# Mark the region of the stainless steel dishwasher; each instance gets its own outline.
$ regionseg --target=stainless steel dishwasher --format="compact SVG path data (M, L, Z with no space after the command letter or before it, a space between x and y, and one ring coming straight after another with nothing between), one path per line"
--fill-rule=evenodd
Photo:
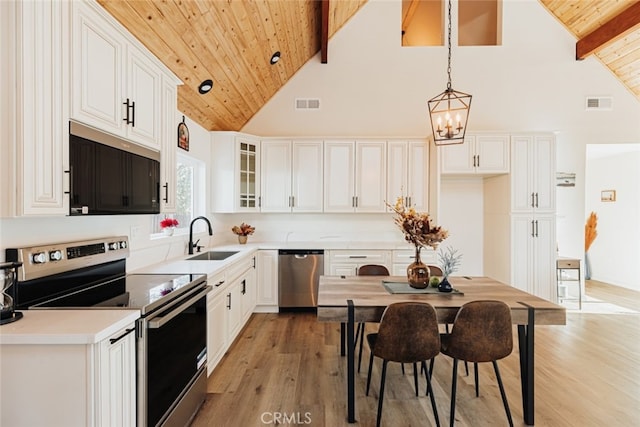
M324 274L324 250L279 250L278 268L279 286L279 308L300 308L317 307L317 296L318 292L319 276Z

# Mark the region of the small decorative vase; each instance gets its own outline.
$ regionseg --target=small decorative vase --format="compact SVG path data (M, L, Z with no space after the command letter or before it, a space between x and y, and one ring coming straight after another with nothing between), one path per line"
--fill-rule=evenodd
M174 233L174 227L167 227L163 229L163 231L164 235L168 236L172 236Z
M248 236L239 235L238 238L239 243L242 244L246 244L248 239Z
M449 282L447 277L444 277L438 286L439 293L440 292L444 292L449 293L447 292L452 292L453 289L450 283Z
M414 288L419 289L426 289L429 285L430 275L430 271L427 265L422 262L420 256L420 247L416 247L416 253L414 262L410 264L407 268L407 276L409 285Z

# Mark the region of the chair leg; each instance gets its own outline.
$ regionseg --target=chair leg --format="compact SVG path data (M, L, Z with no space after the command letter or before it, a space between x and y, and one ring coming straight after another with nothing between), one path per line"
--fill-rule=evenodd
M373 360L374 356L372 350L370 353L369 365L367 379L366 394L368 397L370 386L371 376L372 372Z
M465 371L466 376L469 376L468 362L466 361L464 361Z
M361 367L362 356L363 350L363 343L365 335L365 323L360 323L359 327L360 335L359 350L358 367L357 371L359 374Z
M429 381L432 377L433 371L434 366L435 358L433 358L430 360L430 364L428 372L426 369L426 364L427 363L423 362L423 371L425 371L425 376L427 373L429 377ZM427 387L426 395L429 395L429 390Z
M508 403L504 389L497 363L497 361L492 361L492 362L496 376L500 391L503 402L510 427L513 427L513 422Z
M418 388L418 380L417 363L415 362L414 361L413 366L414 382L416 397L420 396L419 395Z
M479 397L479 380L478 367L478 363L476 362L474 362L474 371L475 387L476 397Z
M402 374L405 375L405 372L404 363L401 363Z
M450 419L450 427L454 427L455 413L455 404L456 394L457 374L457 370L458 360L454 358L453 361L453 368L451 396Z
M430 362L431 366L430 370L428 372L426 369L426 365L425 361L422 362L422 366L425 367L424 372L425 370L425 376L427 383L427 395L429 395L434 415L435 422L437 427L440 426L438 413L437 410L433 391L431 381L431 376L433 368L434 358L432 358Z
M383 360L380 389L379 392L379 396L378 409L376 426L379 427L380 425L381 418L381 414L383 402L385 382L387 364L388 362L387 360Z

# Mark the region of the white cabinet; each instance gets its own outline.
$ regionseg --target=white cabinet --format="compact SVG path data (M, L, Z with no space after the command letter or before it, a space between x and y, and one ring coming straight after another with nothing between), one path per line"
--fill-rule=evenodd
M207 295L207 375L210 375L223 356L226 350L226 303L226 294L217 290L225 288L226 278L224 271L212 276L208 276L208 284L212 286L213 290Z
M4 2L0 9L1 21L0 35L3 58L0 70L2 89L0 102L2 153L0 160L2 195L0 211L1 216L63 215L68 213L70 199L63 193L69 188L68 177L64 172L68 167L69 33L69 2L24 1L20 2Z
M392 255L392 275L403 276L407 274L407 266L415 261L415 249L403 249L401 250L393 250ZM438 265L437 260L437 255L436 251L430 248L423 248L420 253L420 257L422 262L428 265Z
M557 298L556 291L556 256L555 245L556 239L555 226L555 215L538 215L516 214L512 215L511 226L512 243L511 252L511 285L542 298L553 301Z
M386 141L325 141L324 196L324 212L383 212L387 209L385 205L386 191Z
M82 336L77 343L71 331L87 330L83 327L69 328L65 321L53 320L57 325L62 324L65 331L60 331L59 338L70 333L68 342L44 344L39 340L23 344L1 344L0 370L2 374L2 410L0 414L0 426L72 426L105 427L117 426L136 427L136 360L135 323L131 323L99 342L89 344ZM34 330L33 321L27 330ZM36 320L41 325L44 320Z
M207 296L207 373L210 375L249 318L255 307L256 301L256 283L255 256L251 255L243 258L212 275L208 276L208 283L214 288Z
M217 213L250 212L260 212L260 144L258 139L250 135L233 132L212 132L212 146L211 173L212 179L211 202L211 211Z
M97 397L99 404L98 411L100 420L99 425L106 426L136 426L136 359L135 326L132 324L99 343L98 369L99 373L99 385Z
M358 268L364 265L370 264L381 265L385 266L391 273L391 251L385 250L331 250L324 253L328 255L328 263L325 263L325 274L330 275L339 275L350 276L357 275Z
M262 140L261 145L261 212L322 212L323 202L323 141Z
M256 307L256 299L257 285L256 283L257 277L255 268L250 268L245 274L240 281L241 285L241 302L242 324L246 323Z
M259 250L256 259L257 281L256 311L261 312L278 312L278 250Z
M387 144L387 194L386 199L388 203L394 204L396 199L401 196L405 196L405 205L414 207L419 211L428 211L429 177L429 147L426 141L390 141Z
M162 88L162 79L177 83L175 77L116 21L96 3L78 1L73 3L72 104L71 112L72 118L103 130L155 149L160 149L162 128L161 122Z
M441 174L498 174L509 173L509 135L482 135L466 134L463 144L452 145L440 147L441 153Z
M165 213L172 213L176 212L177 167L176 156L176 132L177 122L176 118L177 92L176 85L170 82L163 81L162 88L162 109L161 114L163 130L161 137L161 182L160 196L161 204L161 211Z
M511 140L512 171L511 176L511 199L512 203L511 208L513 212L529 212L550 213L555 211L555 139L553 135L545 134L530 134L528 135L512 135Z

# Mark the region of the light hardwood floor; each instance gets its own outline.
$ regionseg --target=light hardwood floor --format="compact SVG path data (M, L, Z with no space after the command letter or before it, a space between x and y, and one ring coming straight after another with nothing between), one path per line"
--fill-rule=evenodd
M314 313L283 313L279 314L254 314L239 337L208 380L208 398L193 422L193 427L210 426L238 427L276 425L275 419L281 414L279 425L344 426L374 426L377 407L380 360L375 362L370 395L365 397L368 351L363 356L363 366L356 382L356 424L346 423L345 392L345 359L339 356L339 324L317 323ZM592 314L568 313L566 326L536 326L535 345L536 426L627 427L640 426L640 314ZM475 397L472 374L467 378L460 364L455 425L476 427L508 425L491 365L480 364L480 398ZM429 400L422 389L420 398L415 397L411 369L403 376L398 364L389 364L381 424L394 427L435 425ZM523 426L518 357L518 349L514 346L514 352L499 364L516 426ZM440 354L435 363L435 394L442 426L448 426L452 361ZM586 289L588 295L640 311L640 292L612 292L607 284L589 282Z

